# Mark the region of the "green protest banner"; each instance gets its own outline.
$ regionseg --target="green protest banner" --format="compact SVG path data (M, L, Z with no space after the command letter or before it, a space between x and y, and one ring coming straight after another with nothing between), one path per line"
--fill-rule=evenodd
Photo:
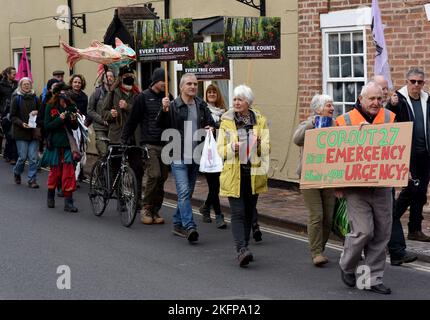
M281 55L281 19L278 17L226 17L224 20L224 41L226 49L226 54L229 59L279 59Z
M182 62L183 68L185 73L194 73L198 80L211 80L230 79L229 61L226 57L224 49L224 42L214 42L210 43L206 42L201 43L194 43L194 49L195 55L194 60L187 60Z
M192 18L182 18L180 19L174 19L138 20L134 20L134 33L136 48L140 61L159 61L182 60L194 59L194 50L193 39Z
M366 186L383 187L402 187L408 185L409 173L409 167L412 133L412 121L392 124L372 125L336 127L306 130L302 164L302 172L300 184L300 189L321 188L360 187Z

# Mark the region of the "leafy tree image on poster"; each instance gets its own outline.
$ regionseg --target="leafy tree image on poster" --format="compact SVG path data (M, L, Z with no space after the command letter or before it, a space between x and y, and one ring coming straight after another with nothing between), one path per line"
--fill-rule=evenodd
M135 43L139 53L139 59L147 61L156 61L179 60L193 58L193 42L192 19L187 18L181 19L170 19L164 20L160 19L154 20L134 20Z
M195 56L194 60L187 60L182 62L183 66L185 72L194 72L199 80L230 79L229 70L229 62L225 55L224 46L224 42L214 42L212 43L195 43L194 48Z
M280 17L227 17L224 21L224 27L225 31L224 36L225 44L228 58L236 59L263 58L280 58L280 40L281 34Z

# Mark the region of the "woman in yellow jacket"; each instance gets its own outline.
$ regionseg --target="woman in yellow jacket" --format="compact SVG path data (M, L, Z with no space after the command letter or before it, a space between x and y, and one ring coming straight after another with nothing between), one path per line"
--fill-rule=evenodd
M220 195L228 197L231 209L231 216L232 232L236 247L238 260L241 267L247 265L254 259L248 248L253 215L256 208L259 193L267 192L267 175L269 167L269 156L270 150L269 133L266 118L251 108L254 98L252 90L243 84L234 89L233 108L223 114L218 135L218 151L224 161L224 166L220 178Z

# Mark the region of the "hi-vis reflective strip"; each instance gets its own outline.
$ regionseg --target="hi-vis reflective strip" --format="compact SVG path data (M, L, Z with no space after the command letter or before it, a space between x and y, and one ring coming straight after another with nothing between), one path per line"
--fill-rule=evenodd
M309 242L307 237L305 237L290 233L266 227L262 227L260 224L260 230L275 235L300 241L307 243ZM402 268L408 268L429 273L430 273L430 267L416 263L408 263L402 265ZM341 252L343 251L343 247L332 243L327 243L325 247ZM176 209L177 207L176 203L173 203L165 201L163 203L164 206ZM201 215L201 213L197 210L193 209L193 214ZM231 223L231 219L225 218L225 221ZM388 265L390 262L389 258L385 259Z
M343 115L345 122L347 126L351 126L352 122L351 121L350 115L351 114L347 113Z

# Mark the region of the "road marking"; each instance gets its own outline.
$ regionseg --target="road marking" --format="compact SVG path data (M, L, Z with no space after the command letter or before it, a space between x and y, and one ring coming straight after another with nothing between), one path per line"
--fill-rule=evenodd
M307 243L309 242L307 237L302 236L283 231L273 229L268 227L264 227L260 226L261 230L271 234ZM430 266L426 266L414 263L402 264L402 267L404 267L425 272L430 273ZM325 247L341 252L343 251L343 247L332 243L327 243ZM176 209L177 205L174 203L165 201L162 204L168 207ZM201 216L201 213L196 209L192 209L193 213ZM225 217L225 221L231 223L231 219ZM390 263L389 257L386 260L387 263Z

